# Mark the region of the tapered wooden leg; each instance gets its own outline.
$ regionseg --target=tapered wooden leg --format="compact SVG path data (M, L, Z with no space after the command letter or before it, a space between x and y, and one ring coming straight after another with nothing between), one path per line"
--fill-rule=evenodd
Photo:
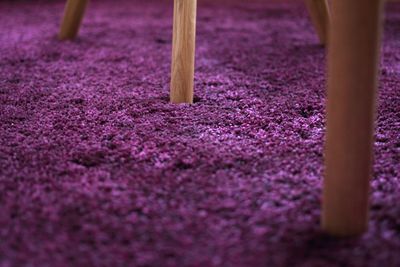
M306 5L308 9L312 22L314 25L318 35L321 44L325 45L327 42L328 34L330 23L330 16L329 5L328 0L305 0Z
M61 40L74 39L78 33L79 29L88 1L89 0L68 0L65 7L64 14L59 35L59 39Z
M369 184L371 174L374 114L375 104L375 92L377 88L381 25L382 1L378 0L334 0L332 10L332 22L329 40L328 55L328 88L327 119L326 164L323 199L322 227L327 233L338 236L350 236L360 234L367 230L368 222Z
M196 20L196 16L197 0L174 0L173 42L171 74L170 95L170 101L173 103L193 103L194 70L195 50Z

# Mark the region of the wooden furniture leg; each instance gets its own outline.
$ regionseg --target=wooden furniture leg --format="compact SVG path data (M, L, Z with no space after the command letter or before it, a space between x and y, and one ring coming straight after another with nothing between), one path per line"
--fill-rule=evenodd
M327 131L325 163L326 165L323 196L322 225L323 230L329 234L337 236L350 236L363 233L368 227L369 188L372 165L372 154L375 102L375 92L377 88L381 27L382 1L378 0L334 0L332 8L332 23L330 32L328 52L328 92L327 115Z
M321 44L324 45L327 43L328 33L330 25L330 18L329 5L328 0L305 0L306 5L310 15L312 23L313 23L319 38Z
M59 35L59 39L61 40L74 39L78 33L79 29L88 1L89 0L68 0L65 7L64 14Z
M196 20L196 16L197 0L174 0L173 38L172 60L171 73L170 96L170 101L173 103L193 103L194 70L195 50Z

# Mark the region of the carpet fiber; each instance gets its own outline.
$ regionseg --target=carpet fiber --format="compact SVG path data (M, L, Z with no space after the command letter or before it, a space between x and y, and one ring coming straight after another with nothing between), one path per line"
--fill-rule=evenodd
M0 267L183 266L279 266L320 267L341 266L400 266L400 18L400 3L389 3L386 9L385 29L375 148L374 178L372 182L370 225L369 232L359 238L336 240L323 235L319 227L323 165L323 144L325 129L325 49L320 46L302 1L245 1L239 0L199 1L196 58L195 103L191 105L174 105L168 103L172 18L172 1L156 0L91 1L78 39L72 42L59 42L56 37L64 1L37 1L0 1Z

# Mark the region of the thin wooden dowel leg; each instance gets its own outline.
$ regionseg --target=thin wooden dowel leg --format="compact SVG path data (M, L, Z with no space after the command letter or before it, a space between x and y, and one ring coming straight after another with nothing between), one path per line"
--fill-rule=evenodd
M330 16L329 5L328 0L305 0L307 8L309 12L311 19L312 23L313 23L319 38L321 44L325 45L327 43L329 27L330 27Z
M367 5L364 0L333 0L332 5L332 23L330 32L328 52L328 92L327 115L327 130L325 158L326 165L323 196L322 227L325 232L337 236L350 236L360 234L367 230L368 224L369 192L369 185L372 169L372 151L374 124L375 102L375 93L377 88L381 29L382 0L369 0Z
M172 63L171 70L170 101L173 103L193 103L194 70L195 52L196 19L197 0L175 0L174 3L173 38Z
M61 40L74 39L77 35L88 1L89 0L68 0L65 7L63 19L61 25L59 36L60 41Z

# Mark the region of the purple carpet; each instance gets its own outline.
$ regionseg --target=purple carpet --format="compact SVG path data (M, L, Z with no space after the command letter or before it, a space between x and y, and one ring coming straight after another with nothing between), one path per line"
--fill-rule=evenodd
M319 224L323 167L323 144L325 128L324 48L320 46L302 1L245 1L239 0L199 1L196 62L195 105L174 105L168 103L171 44L172 1L154 0L91 1L78 40L71 42L59 42L56 38L64 1L37 1L1 1L0 9L0 267L32 267L229 266L255 267L268 266L308 267L353 266L398 267L400 261L400 3L388 3L386 10L385 27L375 148L374 178L372 182L370 225L369 232L359 238L337 240L320 233Z

